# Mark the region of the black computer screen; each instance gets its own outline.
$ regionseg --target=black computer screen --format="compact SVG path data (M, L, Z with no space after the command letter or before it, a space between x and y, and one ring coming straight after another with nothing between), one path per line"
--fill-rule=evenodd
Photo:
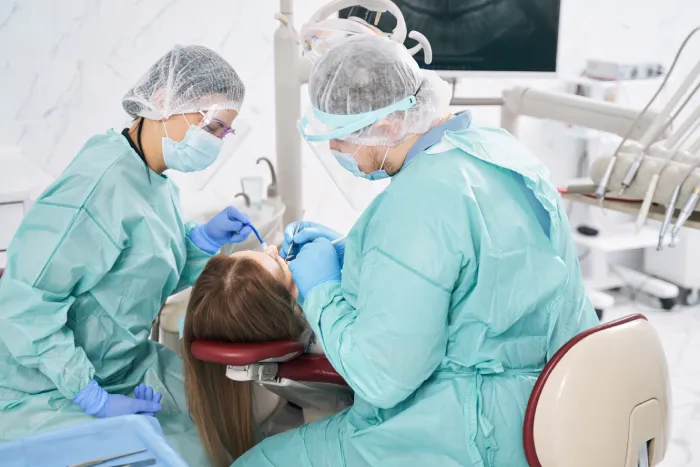
M556 72L560 0L393 0L403 13L408 31L415 30L424 34L430 42L433 50L433 62L429 65L424 65L422 51L416 55L416 59L422 68L451 71L515 72ZM382 14L376 23L376 14L361 7L353 7L341 10L339 17L357 16L378 27L385 32L391 32L397 23L391 14ZM405 46L412 47L416 42L408 38Z

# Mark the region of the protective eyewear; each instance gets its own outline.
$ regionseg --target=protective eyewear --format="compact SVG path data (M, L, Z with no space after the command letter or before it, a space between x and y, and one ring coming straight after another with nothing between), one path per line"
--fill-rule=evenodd
M235 135L235 130L229 125L221 120L214 118L210 116L206 113L200 110L199 112L203 117L202 121L200 122L199 127L220 139L222 139L230 134Z

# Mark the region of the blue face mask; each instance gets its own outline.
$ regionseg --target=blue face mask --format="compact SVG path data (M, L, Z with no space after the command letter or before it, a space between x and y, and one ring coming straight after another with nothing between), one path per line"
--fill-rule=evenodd
M223 140L192 124L188 130L182 142L177 142L165 137L162 140L162 149L165 164L168 168L182 172L193 172L202 171L214 163L218 156L223 145Z
M361 171L357 162L351 154L345 153L331 149L331 152L341 166L356 176L362 178L373 181L378 180L385 179L389 177L388 173L385 170L381 169L368 174ZM388 148L381 166L383 167L388 153Z

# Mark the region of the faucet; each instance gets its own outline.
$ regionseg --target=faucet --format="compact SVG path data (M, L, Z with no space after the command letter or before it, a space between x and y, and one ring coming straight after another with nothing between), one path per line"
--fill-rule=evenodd
M262 161L266 162L268 166L271 173L272 183L268 186L267 191L267 195L268 199L273 198L278 196L278 190L276 173L274 167L272 163L269 159L265 157L260 157L256 162L257 165Z
M248 207L248 209L251 205L251 201L249 195L243 192L239 192L233 197L243 197L245 202L246 207Z

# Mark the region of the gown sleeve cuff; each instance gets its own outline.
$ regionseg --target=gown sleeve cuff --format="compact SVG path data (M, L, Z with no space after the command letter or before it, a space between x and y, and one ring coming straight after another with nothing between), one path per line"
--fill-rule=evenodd
M314 332L317 336L320 335L320 325L321 315L324 309L330 305L336 298L341 296L341 283L337 281L329 282L314 288L310 291L307 297L304 301L303 308L304 313Z
M201 233L193 230L200 225L192 220L185 225L186 231L186 243L188 256L195 252L208 259L218 252L219 248L201 235ZM203 245L207 245L207 251L201 248L192 240L192 236L198 237L198 242Z

